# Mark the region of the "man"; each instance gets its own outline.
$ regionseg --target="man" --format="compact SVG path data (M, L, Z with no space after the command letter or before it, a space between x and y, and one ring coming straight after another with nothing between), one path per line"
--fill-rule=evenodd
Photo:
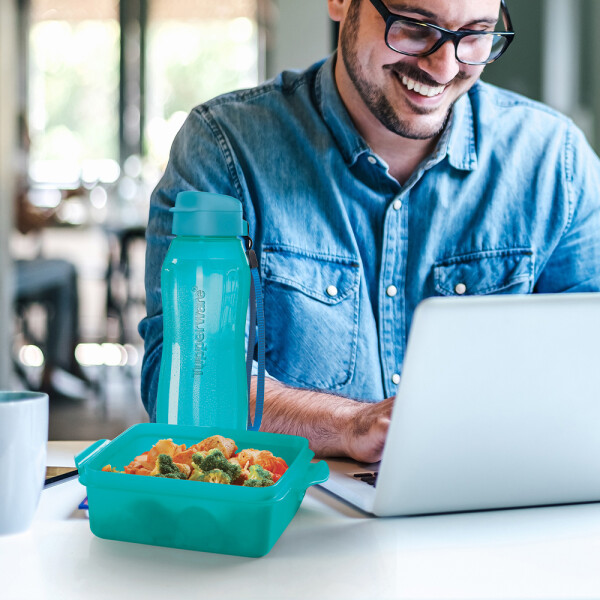
M600 163L571 121L546 107L478 81L485 65L500 56L512 38L509 12L501 0L328 0L330 17L340 23L339 51L303 73L286 73L258 88L225 95L193 110L174 143L168 169L153 195L148 233L147 275L148 315L139 328L146 342L142 389L147 409L153 417L162 341L162 324L159 273L170 239L171 220L168 212L178 191L192 189L224 193L241 199L260 263L265 297L267 372L263 429L306 436L318 455L347 455L370 463L381 457L414 309L425 296L440 295L586 291L600 291Z

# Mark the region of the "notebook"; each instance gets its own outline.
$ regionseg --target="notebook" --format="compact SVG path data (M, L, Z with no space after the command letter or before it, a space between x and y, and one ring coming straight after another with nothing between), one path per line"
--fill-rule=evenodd
M328 460L332 475L322 486L365 511L378 516L393 516L600 501L600 293L478 296L426 299L415 311L388 434L381 462L370 466L347 460Z

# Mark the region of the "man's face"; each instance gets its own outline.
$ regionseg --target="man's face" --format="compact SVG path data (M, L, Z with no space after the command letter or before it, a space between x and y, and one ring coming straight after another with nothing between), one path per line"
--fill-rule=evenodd
M412 57L399 54L388 48L385 42L385 22L369 0L330 0L330 3L349 4L346 14L342 17L339 53L343 63L337 85L355 88L344 97L348 104L348 97L354 105L348 107L351 113L357 110L372 116L389 130L401 136L413 139L429 139L435 137L443 128L453 103L472 86L481 74L483 67L464 65L456 61L454 44L447 42L434 53L425 57ZM500 0L383 0L388 9L396 14L439 25L452 30L469 29L490 30L490 20L495 21L499 14ZM420 84L420 91L414 91L415 84Z

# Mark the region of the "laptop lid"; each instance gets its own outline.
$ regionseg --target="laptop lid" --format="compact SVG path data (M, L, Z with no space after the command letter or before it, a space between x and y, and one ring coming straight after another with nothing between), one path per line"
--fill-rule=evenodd
M415 311L400 383L375 491L366 508L376 515L387 516L540 505L600 500L600 294L556 294L548 295L509 295L427 299Z

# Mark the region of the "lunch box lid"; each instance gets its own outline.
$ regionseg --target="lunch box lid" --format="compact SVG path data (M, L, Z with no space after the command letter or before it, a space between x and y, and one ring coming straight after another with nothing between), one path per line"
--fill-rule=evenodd
M202 427L155 423L145 423L132 426L113 440L98 440L74 458L80 474L79 479L83 485L175 496L183 496L216 500L239 501L243 503L272 502L283 499L291 490L305 491L309 486L326 480L330 471L325 461L311 462L315 454L309 449L307 438L296 436L214 427ZM214 435L220 435L234 440L239 450L250 448L269 450L286 461L288 469L274 485L261 488L215 484L102 471L103 467L108 464L120 471L137 456L150 450L153 445L161 439L172 439L174 443L190 446Z

